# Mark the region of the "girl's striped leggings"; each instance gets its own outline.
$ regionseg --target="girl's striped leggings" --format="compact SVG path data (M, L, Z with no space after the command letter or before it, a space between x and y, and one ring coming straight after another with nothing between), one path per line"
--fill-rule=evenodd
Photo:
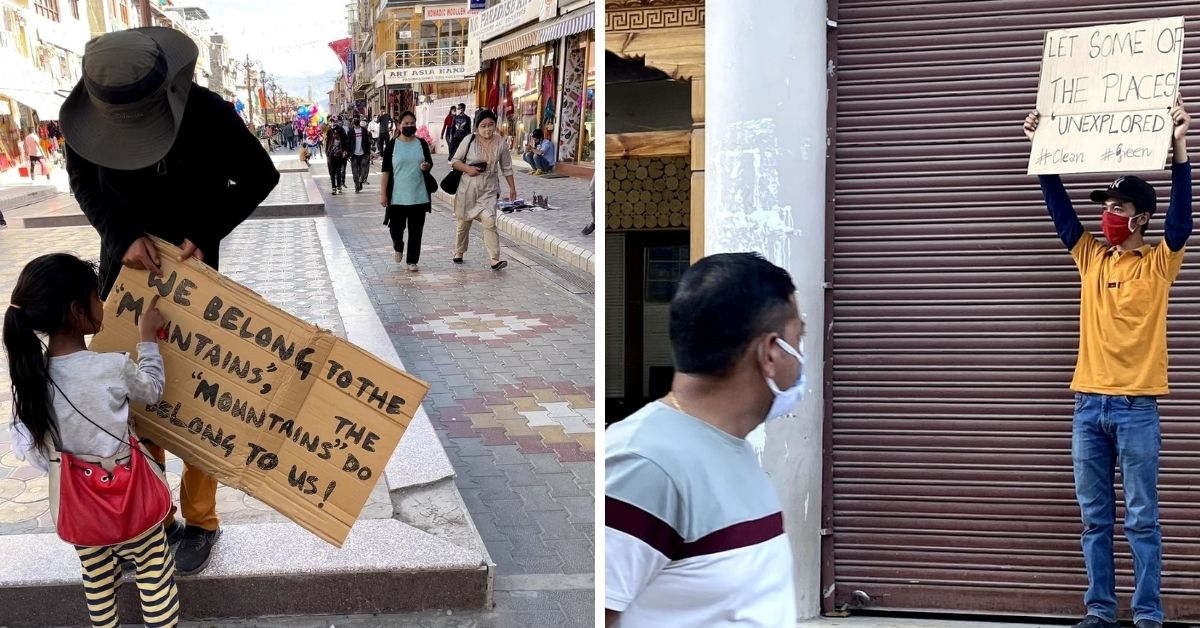
M89 614L93 628L117 628L120 624L117 612L117 593L122 581L121 559L132 561L136 568L136 580L141 602L143 621L147 628L174 627L179 623L179 607L178 592L174 577L175 565L162 525L137 538L118 545L102 547L75 547L82 565L83 582Z

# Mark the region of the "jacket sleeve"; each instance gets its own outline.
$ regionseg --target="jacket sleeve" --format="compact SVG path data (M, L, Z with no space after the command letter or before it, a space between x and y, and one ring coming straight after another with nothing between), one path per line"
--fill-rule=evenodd
M1073 250L1085 231L1073 207L1060 177L1056 175L1042 175L1039 179L1048 211L1054 223L1057 233L1068 250Z
M226 190L223 203L215 207L211 220L201 224L208 241L223 239L248 218L278 184L280 176L264 147L242 124L232 105L223 101L213 101L217 104L209 114L212 118L213 132L212 139L215 145L231 148L222 152L228 168L230 183Z
M1164 239L1171 250L1177 252L1183 249L1193 230L1192 201L1192 187L1191 166L1190 162L1172 164L1172 188L1170 204L1165 218L1164 231Z
M121 206L113 195L104 195L100 186L99 167L76 153L67 145L66 150L66 167L72 192L86 217L101 237L103 247L107 249L113 259L119 260L134 241L145 235L145 230L129 221L131 214L126 207Z

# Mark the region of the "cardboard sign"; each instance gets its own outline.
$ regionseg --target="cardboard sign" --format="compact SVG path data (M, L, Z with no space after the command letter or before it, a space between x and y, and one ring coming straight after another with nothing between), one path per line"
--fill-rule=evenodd
M1046 34L1037 102L1041 117L1028 164L1028 174L1103 173L1162 169L1168 161L1173 125L1169 112L1177 97L1184 40L1184 19L1178 17L1131 23L1051 31Z
M355 346L268 303L252 291L196 261L177 262L180 250L157 239L164 276L155 278L150 272L123 268L105 306L104 326L91 343L92 351L133 353L138 340L137 321L156 295L167 327L158 342L164 360L166 384L161 403L153 405L130 404L139 435L151 440L227 485L247 492L331 544L340 548L428 389L427 384L379 360Z

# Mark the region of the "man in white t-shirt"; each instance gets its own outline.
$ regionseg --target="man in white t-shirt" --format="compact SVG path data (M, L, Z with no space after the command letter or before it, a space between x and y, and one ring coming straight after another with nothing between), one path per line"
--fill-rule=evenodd
M804 329L794 296L795 287L788 273L754 253L712 255L699 261L685 273L670 304L670 339L676 372L669 395L607 429L605 455L605 593L606 625L624 628L717 627L794 627L796 619L791 549L785 533L779 498L745 436L763 422L785 415L804 395L802 340Z
M23 142L26 155L29 161L29 168L31 180L35 180L37 170L41 166L41 162L44 158L43 152L40 143L40 138L34 130L29 128ZM50 178L48 172L45 175L48 180Z

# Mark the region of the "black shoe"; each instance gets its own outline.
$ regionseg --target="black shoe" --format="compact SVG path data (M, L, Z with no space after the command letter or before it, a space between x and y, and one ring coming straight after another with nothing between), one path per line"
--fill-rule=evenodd
M221 530L208 531L195 526L187 526L183 538L175 552L175 558L178 575L190 575L200 572L209 564L212 549L221 534Z
M1135 621L1135 628L1162 628L1162 624L1157 621L1149 619L1143 619Z
M461 257L456 257L452 259L453 263L458 264L462 264L463 262L463 258Z
M1120 628L1119 622L1115 621L1106 620L1094 615L1088 615L1072 628Z
M491 266L491 270L498 271L506 267L509 263L505 260L502 260Z
M592 234L595 228L594 221L584 228L581 232L584 235L588 235Z
M176 545L183 539L186 527L177 519L172 522L171 526L166 526L165 531L167 543L172 546Z

